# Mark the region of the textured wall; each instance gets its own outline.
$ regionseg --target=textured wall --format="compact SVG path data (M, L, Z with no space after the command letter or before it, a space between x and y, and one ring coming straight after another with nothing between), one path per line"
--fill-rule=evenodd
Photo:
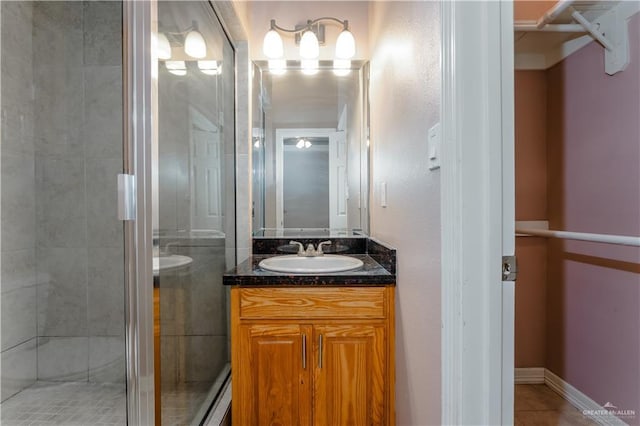
M36 348L37 324L36 320L35 209L35 162L33 137L34 125L34 99L32 95L33 68L32 63L33 42L31 32L33 11L32 2L1 2L2 56L2 102L1 187L2 207L1 242L1 262L2 340L1 345L2 367L1 378L2 384L1 399L4 400L34 382L36 378Z
M396 289L396 399L397 423L403 425L440 424L440 388L441 382L440 329L441 323L440 300L440 176L438 171L430 172L427 167L427 132L439 119L440 94L440 7L436 2L373 2L370 12L371 68L371 126L372 172L371 231L373 236L396 247L398 251L398 285ZM380 207L380 184L387 182L388 208Z
M640 13L630 19L629 32L631 63L626 70L613 76L606 75L603 70L604 50L596 43L591 43L548 71L548 162L549 174L548 197L550 228L576 231L640 236L640 124ZM600 404L610 402L622 409L640 411L640 249L620 246L571 241L549 240L549 276L547 292L547 367ZM634 419L624 419L631 424L640 424L639 415Z
M547 128L546 124L547 104L547 84L545 71L515 71L515 168L516 176L515 196L516 221L547 220ZM516 250L519 272L516 289L515 328L515 364L516 368L533 367L543 367L545 362L546 326L546 288L547 270L546 266L547 248L547 239L534 237L517 237L516 242Z

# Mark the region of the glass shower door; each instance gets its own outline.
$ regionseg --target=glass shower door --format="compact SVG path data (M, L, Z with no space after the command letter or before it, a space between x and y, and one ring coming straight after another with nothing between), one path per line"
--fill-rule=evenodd
M62 2L3 1L0 6L2 39L1 102L2 123L1 168L1 276L2 322L1 421L2 425L23 424L126 424L124 239L122 222L117 219L116 177L123 169L123 137L122 2L71 1Z
M164 1L157 3L158 50L157 87L157 137L154 165L157 176L154 234L154 280L156 339L156 378L157 412L163 425L200 424L229 375L229 348L227 317L227 292L222 283L223 272L235 262L234 95L234 51L209 2Z

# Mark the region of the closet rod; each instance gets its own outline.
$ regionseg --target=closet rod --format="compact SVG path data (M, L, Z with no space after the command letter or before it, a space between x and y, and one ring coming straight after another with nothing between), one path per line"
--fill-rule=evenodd
M640 247L640 237L604 234L586 233L551 230L529 229L524 229L516 228L516 233L544 237L549 237L563 239L577 240L613 244L631 246Z
M540 29L557 18L560 15L569 7L573 4L575 0L561 0L549 9L540 17L536 23L536 28Z

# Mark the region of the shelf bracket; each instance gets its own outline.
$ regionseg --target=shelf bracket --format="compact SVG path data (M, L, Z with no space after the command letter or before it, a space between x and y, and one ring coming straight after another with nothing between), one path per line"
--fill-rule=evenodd
M596 19L591 25L598 28L598 32L605 36L612 48L605 50L605 72L610 75L614 75L618 72L622 71L629 65L629 48L628 21L621 17L621 12L617 6Z

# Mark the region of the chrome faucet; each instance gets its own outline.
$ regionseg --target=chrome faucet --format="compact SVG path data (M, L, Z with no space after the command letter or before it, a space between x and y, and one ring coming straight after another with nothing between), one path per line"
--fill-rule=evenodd
M298 249L297 256L309 257L322 256L325 254L322 250L322 245L330 245L332 241L324 241L319 243L315 250L313 244L309 243L305 251L303 244L297 241L292 241L289 242L290 245L297 245Z

